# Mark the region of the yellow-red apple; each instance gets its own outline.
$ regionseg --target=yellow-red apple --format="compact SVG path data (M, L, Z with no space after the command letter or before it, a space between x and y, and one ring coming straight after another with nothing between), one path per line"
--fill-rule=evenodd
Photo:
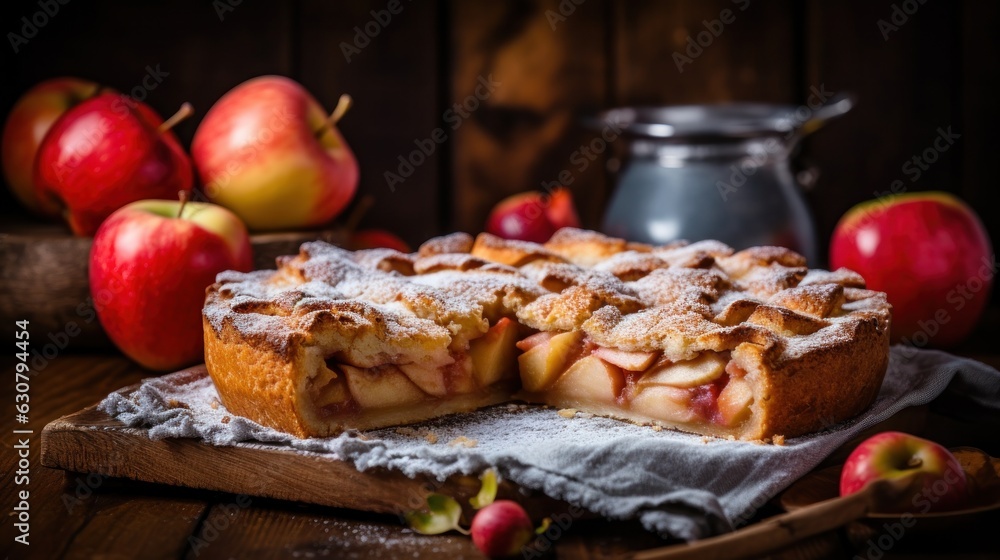
M14 195L29 209L38 214L50 217L59 217L60 207L52 201L39 196L33 176L35 158L42 141L57 119L73 106L96 95L100 87L97 83L70 77L61 77L44 81L29 89L16 103L7 118L2 137L2 164L4 176Z
M334 123L342 111L329 115L310 93L294 80L278 76L262 76L240 84L218 100L198 127L192 143L192 156L208 199L230 209L242 218L251 230L272 230L305 228L327 224L344 209L357 190L358 166L355 157Z
M859 491L870 482L881 479L895 480L910 477L914 478L907 491L894 503L885 505L885 512L901 512L922 513L953 510L962 507L967 500L966 490L967 480L962 466L952 453L937 443L902 432L883 432L866 439L851 453L842 469L840 483L840 495L845 496Z

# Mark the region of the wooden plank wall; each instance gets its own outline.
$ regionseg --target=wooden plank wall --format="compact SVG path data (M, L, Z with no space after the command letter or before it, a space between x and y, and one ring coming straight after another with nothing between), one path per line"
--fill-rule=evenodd
M916 0L845 0L514 0L502 3L467 0L400 0L401 11L386 24L373 25L372 11L386 10L390 0L347 2L304 0L281 2L162 0L141 3L81 0L68 4L15 55L4 46L0 109L5 114L17 96L41 78L66 74L84 76L127 90L139 82L149 64L171 73L146 100L161 113L170 113L184 100L191 100L202 115L225 90L254 75L279 72L299 79L328 107L345 91L354 95L357 103L341 125L362 166L362 192L377 198L363 225L393 229L412 242L452 229L479 230L491 205L510 193L539 188L567 170L586 225L596 226L611 188L602 157L584 167L573 153L595 136L577 123L580 113L622 104L665 104L747 100L803 104L813 88L854 91L861 100L854 113L818 132L805 143L803 156L823 172L809 199L824 243L842 211L903 179L908 190L941 189L959 193L978 209L996 241L1000 238L993 164L999 141L991 129L999 111L992 95L999 74L996 2L926 2L885 37L878 21L892 22L894 6L917 6ZM931 145L940 127L962 134L954 146L912 182L900 169L905 162ZM440 127L447 138L400 183L390 188L385 177ZM729 20L712 42L679 71L673 57L716 20ZM15 31L21 17L38 10L35 1L4 2L4 21ZM367 26L379 32L349 57L343 51ZM184 141L189 141L199 117L177 129ZM0 203L7 213L16 212L8 194ZM455 116L455 103L473 109ZM485 94L481 82L495 82Z

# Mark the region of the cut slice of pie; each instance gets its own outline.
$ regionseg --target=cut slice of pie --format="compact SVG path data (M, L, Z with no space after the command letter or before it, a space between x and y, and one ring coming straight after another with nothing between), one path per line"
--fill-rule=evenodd
M232 412L298 436L326 436L348 429L367 429L405 424L516 399L713 436L758 440L808 433L857 415L874 401L887 366L890 309L884 294L864 289L864 280L854 272L808 270L802 257L784 248L758 247L737 252L716 241L661 246L638 245L585 230L562 229L546 244L506 241L490 235L453 234L428 241L413 255L385 249L351 252L320 242L305 243L297 256L279 258L277 270L222 274L208 292L204 310L206 362L224 405Z

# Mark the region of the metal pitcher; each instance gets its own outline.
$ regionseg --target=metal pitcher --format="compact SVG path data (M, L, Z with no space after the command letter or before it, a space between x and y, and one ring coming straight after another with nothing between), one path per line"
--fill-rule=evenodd
M590 125L619 133L618 156L609 160L609 168L617 174L616 187L602 226L605 233L631 240L659 244L680 239L717 239L737 249L760 245L782 245L802 254L815 266L818 255L813 221L801 193L804 177L796 178L790 162L803 136L819 128L825 121L848 112L855 103L851 95L841 95L813 108L749 103L613 109L600 114Z

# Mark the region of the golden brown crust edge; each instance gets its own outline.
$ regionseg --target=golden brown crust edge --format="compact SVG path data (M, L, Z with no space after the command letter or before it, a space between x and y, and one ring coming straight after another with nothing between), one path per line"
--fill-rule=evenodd
M880 325L877 317L858 322L854 336L847 340L811 350L794 359L771 365L759 393L766 400L754 411L761 416L757 425L759 432L745 434L744 439L772 439L776 436L793 437L828 429L839 423L857 416L873 403L880 389L887 370L889 351L889 328ZM735 352L750 350L741 348Z
M286 360L270 347L262 347L244 338L228 323L217 333L207 319L203 319L206 366L215 385L222 404L232 413L255 420L259 423L301 437L307 437L318 433L315 426L310 427L298 412L301 408L297 404L298 393L296 387L299 380L294 360ZM291 352L301 351L301 347L292 346Z

